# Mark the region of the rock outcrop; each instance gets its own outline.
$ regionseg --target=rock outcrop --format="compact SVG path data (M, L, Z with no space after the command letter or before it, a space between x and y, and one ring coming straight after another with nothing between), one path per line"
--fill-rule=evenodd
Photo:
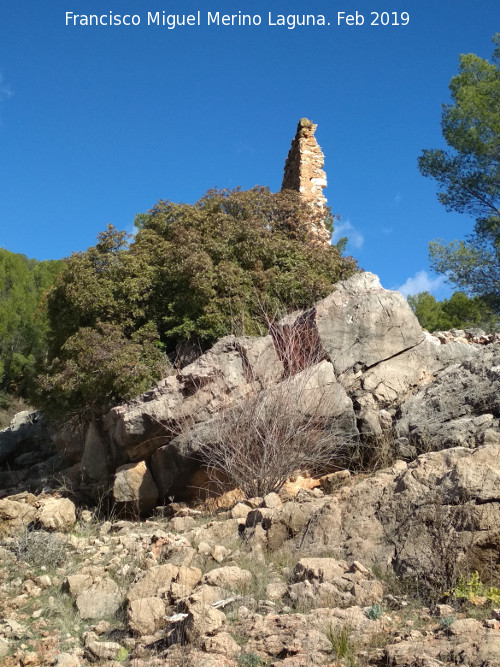
M407 442L416 451L434 450L458 446L473 447L481 443L495 443L500 446L499 416L500 412L500 346L496 344L482 348L481 353L473 355L459 364L453 364L441 372L433 383L421 389L400 406L400 416L396 424L396 430L401 442Z
M424 451L499 442L500 354L498 336L486 336L476 331L430 335L422 330L402 294L383 289L376 275L361 272L337 284L333 292L308 310L291 314L273 326L271 334L260 338L226 336L207 352L136 399L112 409L100 422L92 422L80 444L80 454L71 442L69 461L82 460L64 471L65 477L97 500L113 488L116 501L134 511L150 512L156 504L180 497L200 465L196 455L201 445L212 437L212 423L227 411L240 410L258 395L271 402L275 393L288 395L295 411L301 411L305 418L319 410L337 421L347 440L360 452L373 452L389 443L396 455L409 461ZM29 487L38 492L50 484L46 466L53 463L59 471L64 464L60 455L56 455L46 430L41 450L46 458L30 471L21 467L24 461L39 460L37 432L44 425L39 416L20 415L10 428L0 434L0 447L5 463L4 495ZM340 456L338 465L345 467L349 460Z
M50 477L56 474L65 467L65 462L58 454L55 448L52 433L46 421L40 412L23 411L16 414L9 427L0 432L0 497L7 492L3 490L13 489L18 486L26 486L35 491L39 491L49 484Z

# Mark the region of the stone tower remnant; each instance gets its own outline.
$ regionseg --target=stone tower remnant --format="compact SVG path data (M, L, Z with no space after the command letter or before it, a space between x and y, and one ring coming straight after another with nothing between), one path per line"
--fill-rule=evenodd
M282 190L289 189L299 192L303 200L311 205L311 217L308 232L311 242L318 245L330 246L330 233L325 224L324 220L327 213L326 208L327 200L322 192L327 184L326 175L322 168L324 164L324 156L314 134L318 125L303 117L299 122L296 133L286 160L282 185Z

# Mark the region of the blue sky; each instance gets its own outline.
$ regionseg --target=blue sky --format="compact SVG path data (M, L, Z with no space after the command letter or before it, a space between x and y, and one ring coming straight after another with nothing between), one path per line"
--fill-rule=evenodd
M325 192L334 213L342 216L337 231L350 237L348 249L364 268L380 275L383 286L413 292L428 289L441 298L450 291L428 267L428 240L461 238L472 230L472 218L446 212L436 199L436 184L418 174L417 158L423 148L444 147L440 129L441 105L449 100L448 83L457 70L460 53L473 52L488 59L493 49L491 38L500 27L499 0L377 0L348 3L318 0L262 3L258 0L163 0L4 0L0 5L0 246L39 259L59 258L89 247L108 223L130 231L135 214L149 209L161 198L194 203L208 188L263 185L279 190L284 163L299 118L306 116L319 124L316 136L324 152L329 186ZM78 14L138 14L140 26L65 26L66 11ZM325 14L331 26L286 28L267 25L269 14ZM165 10L168 15L201 12L201 26L167 28L147 25L147 13ZM262 26L206 26L207 12L261 14ZM372 12L409 12L409 26L371 26ZM337 25L337 11L357 12L365 16L364 26Z

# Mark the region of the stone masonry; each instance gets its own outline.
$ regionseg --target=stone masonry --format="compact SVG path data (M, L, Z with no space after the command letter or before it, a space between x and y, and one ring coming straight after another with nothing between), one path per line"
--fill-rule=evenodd
M310 225L308 232L312 242L319 245L330 245L330 233L324 223L326 212L326 200L323 191L327 184L326 175L322 168L324 164L324 156L318 144L314 135L317 125L303 117L298 124L297 131L286 160L282 185L282 190L288 189L298 191L305 202L310 203L312 211Z

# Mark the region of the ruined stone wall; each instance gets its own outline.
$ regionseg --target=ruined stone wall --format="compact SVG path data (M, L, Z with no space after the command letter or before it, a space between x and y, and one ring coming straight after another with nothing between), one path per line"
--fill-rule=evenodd
M292 142L285 165L282 190L289 189L299 192L304 201L311 205L311 218L308 233L313 243L321 245L330 245L330 233L324 224L326 201L323 191L327 184L326 175L322 168L324 164L324 156L318 144L314 135L317 125L305 118L299 121L296 134Z

